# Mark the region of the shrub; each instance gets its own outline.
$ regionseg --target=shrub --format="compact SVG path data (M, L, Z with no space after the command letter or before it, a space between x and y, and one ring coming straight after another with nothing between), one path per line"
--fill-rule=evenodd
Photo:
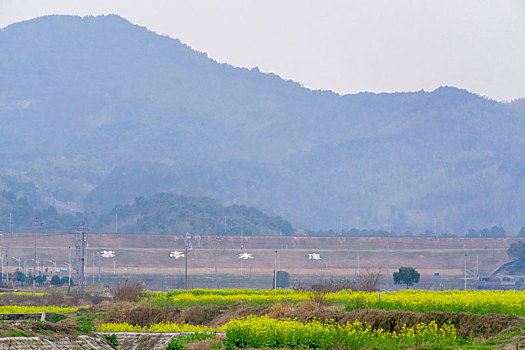
M80 313L77 313L77 321L76 319L77 324L82 331L87 332L91 332L95 330L96 330L96 328L93 323L93 319L92 321L93 316Z
M35 280L37 284L41 284L45 282L47 280L47 276L45 275L38 275Z
M328 281L322 281L313 285L312 284L312 289L318 291L334 293L339 291L346 290L359 291L374 292L379 290L379 284L382 278L383 278L383 274L381 270L376 271L367 271L361 274L354 279L345 279L345 278L336 280L332 279Z
M277 288L288 288L290 285L290 276L288 272L284 271L277 271L276 276L276 284Z
M130 284L126 281L124 285L117 285L114 289L113 293L113 297L115 301L135 301L142 295L143 289L143 283L137 282Z
M326 280L312 285L312 290L319 292L328 293L332 293L337 292L343 290L357 290L357 285L354 280L346 279L340 279L338 280L332 279L327 281Z
M51 278L50 284L54 286L61 286L63 284L61 278L59 276L55 275Z
M525 261L525 241L519 241L511 244L508 250L508 256L512 259Z
M69 281L69 277L67 276L65 276L61 278L61 284L64 285L68 285ZM72 277L70 284L71 282L71 286L74 286L74 282Z
M186 344L199 341L206 339L215 338L215 333L197 333L189 335L181 336L176 338L172 338L165 348L165 350L183 350Z
M108 343L112 348L117 349L119 346L119 342L116 335L114 334L104 334L104 337Z
M25 274L20 271L16 271L13 277L14 280L21 283L22 284L27 283L28 279L28 278Z
M382 270L372 271L367 270L366 272L358 276L355 283L356 285L353 290L358 291L372 292L379 291L379 284L383 278L383 274Z

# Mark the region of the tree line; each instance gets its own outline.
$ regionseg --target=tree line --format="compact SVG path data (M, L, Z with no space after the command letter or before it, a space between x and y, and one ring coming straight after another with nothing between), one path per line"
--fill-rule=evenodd
M201 235L221 233L227 235L238 235L242 233L247 236L254 235L301 235L321 237L427 237L457 237L461 235L446 233L435 233L429 230L422 233L415 233L408 231L401 233L379 229L361 229L355 228L339 230L301 230L294 228L290 222L279 216L270 216L253 207L228 203L221 204L210 198L199 198L162 193L151 196L138 197L129 204L115 206L111 211L99 213L91 212L61 213L53 206L48 206L43 209L36 209L25 196L19 195L13 191L0 191L0 232L31 232L34 218L39 217L44 224L38 230L44 232L74 232L83 221L90 226L90 232L111 233L178 234L187 232ZM493 238L510 236L500 225L487 228L477 229L471 228L462 236L476 238ZM525 237L525 224L518 233L517 237Z

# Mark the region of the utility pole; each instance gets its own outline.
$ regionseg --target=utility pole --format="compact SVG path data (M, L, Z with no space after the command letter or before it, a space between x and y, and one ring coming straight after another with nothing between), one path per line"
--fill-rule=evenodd
M476 277L479 277L479 256L480 255L476 256Z
M467 254L465 251L464 258L465 256L464 263L464 289L466 292L467 288Z
M92 266L93 270L92 275L92 284L95 285L95 252L93 252Z
M218 246L219 238L216 233L215 238L215 245L214 264L214 274L216 287L217 289L219 288L218 283L218 267L217 262Z
M69 253L69 257L68 274L68 296L70 293L71 281L71 277L72 261L71 250L71 246L68 246Z
M244 223L242 219L240 220L242 220L241 223L241 238L240 236L241 241L240 246L242 252L243 249L243 223Z
M57 267L56 261L50 260L48 261L54 265L54 271L56 275L57 273L57 269L56 265Z
M8 287L9 279L9 263L8 254L8 250L7 247L5 251L6 265L6 284Z
M188 245L186 245L184 256L184 259L186 263L186 270L184 274L184 289L188 290Z
M34 242L33 271L33 278L32 295L36 297L36 270L37 250L37 233L39 224L38 219L38 217L35 217L34 226Z
M276 279L277 267L277 251L278 250L274 251L274 284L273 289L275 290L277 289L276 285L277 283Z
M13 235L13 231L12 218L12 214L10 211L9 222L9 229L11 233L11 237Z
M83 222L82 225L80 235L81 233L80 244L80 260L81 264L80 269L80 294L82 295L84 294L85 274L84 276L85 266L85 247L86 241L85 237L86 233L86 229L85 222Z
M243 221L241 221L241 239L240 248L242 254L243 248ZM243 259L240 259L241 265L241 271L240 269L241 275L241 279L243 276Z
M185 290L189 289L188 288L188 248L191 244L191 236L187 231L186 235L185 254Z
M115 214L115 233L118 233L118 214Z
M98 284L102 283L101 282L101 253L99 248L98 255Z
M85 249L85 253L84 270L85 282L89 281L89 277L87 273L88 262L89 256L89 244L86 239Z
M22 257L20 256L18 257L13 257L13 259L15 259L18 263L18 271L22 272L21 267L21 261Z
M185 284L184 282L185 290L189 289L188 288L188 248L186 244L185 251Z

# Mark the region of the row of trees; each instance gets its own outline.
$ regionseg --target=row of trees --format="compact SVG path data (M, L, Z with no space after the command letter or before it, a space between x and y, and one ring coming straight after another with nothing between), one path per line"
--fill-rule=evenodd
M478 237L491 238L503 237L507 236L505 230L501 227L497 226L493 226L492 228L485 228L478 230L472 229L472 228L464 235L467 237ZM521 229L519 234L525 234L525 226Z
M121 232L131 233L179 234L183 232L200 234L225 232L224 220L226 216L226 234L237 235L242 232L246 235L293 235L297 233L291 223L278 216L269 216L255 208L242 205L222 205L209 198L194 198L165 193L160 193L152 196L136 198L131 204L117 206L110 212L101 214L89 213L61 214L54 207L50 206L42 210L35 210L26 197L16 195L15 191L1 191L0 196L0 222L6 223L6 227L0 227L0 231L11 232L11 227L7 227L14 217L15 231L32 231L31 223L35 216L44 218L44 226L39 229L43 232L72 232L82 220L88 222L92 231L107 232L114 232L115 218L117 214L120 221ZM393 231L353 228L345 230L305 230L304 234L311 236L376 237L417 236L428 237L435 236L435 233L428 230L421 234L415 234L408 231L402 234ZM488 238L507 237L506 231L500 225L477 230L472 228L463 236ZM525 237L525 224L518 233L518 237ZM452 234L439 233L440 237L456 237Z
M33 275L29 274L27 275L20 271L16 271L15 273L9 275L9 280L11 281L20 283L22 285L31 285L33 282ZM54 275L49 282L52 285L56 286L60 286L68 283L69 278L68 276L60 277L58 275ZM47 274L40 274L35 277L35 282L40 285L44 284L48 279ZM0 271L0 278L4 277ZM74 281L71 281L72 286Z
M33 281L33 275L31 274L26 275L20 271L17 271L12 274L9 275L9 280L11 281L20 283L22 285L31 285ZM47 276L44 274L38 274L35 279L36 283L38 284L42 284L47 281ZM0 275L2 279L5 277L0 271Z
M429 230L419 234L408 231L404 233L398 233L394 231L367 229L363 229L351 228L353 229L339 231L335 230L321 230L315 231L309 230L305 230L305 233L309 236L321 236L331 237L335 236L352 237L430 237L439 236L442 237L456 237L459 235L447 233L439 233L437 234ZM467 237L478 238L478 237L485 238L491 238L506 237L507 233L501 226L494 226L489 228L476 229L472 228L463 236ZM518 237L525 237L525 224L518 233Z

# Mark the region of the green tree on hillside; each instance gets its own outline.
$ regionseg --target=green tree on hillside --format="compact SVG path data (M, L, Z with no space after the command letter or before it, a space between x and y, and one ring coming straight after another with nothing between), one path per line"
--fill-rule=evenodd
M517 241L519 242L512 243L509 248L508 253L508 255L511 259L516 260L525 261L525 241Z

